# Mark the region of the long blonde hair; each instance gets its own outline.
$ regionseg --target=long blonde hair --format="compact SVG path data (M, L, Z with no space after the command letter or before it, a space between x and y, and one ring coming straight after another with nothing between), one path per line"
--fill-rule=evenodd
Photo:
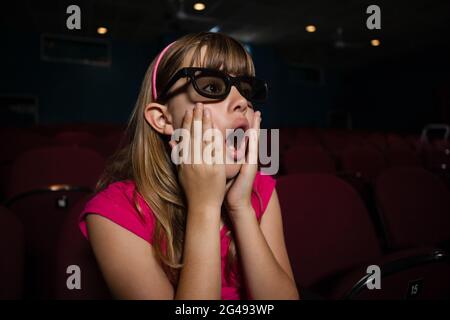
M156 57L147 69L136 104L131 116L119 149L110 159L105 170L96 186L96 192L103 190L111 183L123 180L132 180L136 184L136 189L152 210L156 219L153 242L153 247L157 256L173 285L176 286L181 265L186 221L186 199L178 180L176 167L171 160L167 137L163 136L152 128L146 121L144 117L144 110L147 105L152 102L152 83L151 79L156 59ZM239 42L230 37L220 33L201 32L184 36L176 41L167 51L162 58L158 67L156 77L156 89L159 94L175 72L181 68L185 56L193 50L190 66L194 65L217 69L222 68L224 72L240 75L255 76L255 71L251 57ZM229 262L236 253L235 248L233 241L228 252ZM142 218L142 212L135 195L135 205ZM201 62L200 49L206 45L205 54Z

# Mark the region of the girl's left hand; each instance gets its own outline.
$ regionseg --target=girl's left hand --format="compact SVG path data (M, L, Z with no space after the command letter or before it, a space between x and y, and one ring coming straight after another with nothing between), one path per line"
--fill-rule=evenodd
M248 142L248 153L244 163L242 165L237 177L234 178L229 181L226 186L227 193L225 199L225 206L228 212L230 219L233 220L243 213L248 212L252 209L251 196L254 180L258 167L258 154L259 134L261 118L261 113L258 111L254 113L253 122L249 131Z

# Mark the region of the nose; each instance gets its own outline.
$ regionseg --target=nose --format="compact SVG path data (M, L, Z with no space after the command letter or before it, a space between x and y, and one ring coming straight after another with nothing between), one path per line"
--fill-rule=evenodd
M230 92L228 96L229 100L229 112L233 113L234 112L240 112L245 113L248 107L248 103L247 99L242 96L235 86L232 86Z

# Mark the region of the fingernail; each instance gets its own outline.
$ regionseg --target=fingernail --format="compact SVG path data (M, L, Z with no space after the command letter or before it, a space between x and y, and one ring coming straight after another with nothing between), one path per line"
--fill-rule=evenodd
M206 109L204 110L205 116L209 118L210 116L210 110L208 109Z

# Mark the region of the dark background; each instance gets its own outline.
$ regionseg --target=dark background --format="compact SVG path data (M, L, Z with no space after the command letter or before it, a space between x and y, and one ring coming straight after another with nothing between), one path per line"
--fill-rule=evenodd
M186 33L208 30L214 26L250 46L258 75L268 80L270 87L270 100L262 106L265 127L325 127L334 125L332 120L350 114L352 128L418 131L428 122L448 122L449 104L449 58L450 3L446 1L272 1L204 1L207 6L205 12L195 12L192 8L193 1L184 1L185 18L180 14L181 2L173 0L165 1L134 0L130 1L32 1L22 0L3 5L0 15L0 35L2 42L0 53L0 94L38 97L40 124L105 122L125 123L135 103L143 76L150 62L166 43ZM105 39L111 47L111 65L106 67L71 63L43 61L40 57L42 34ZM81 30L67 30L66 25L66 7L75 3L81 7ZM381 7L381 30L367 30L366 25L366 7L375 3ZM96 33L97 26L106 26L110 31L102 37ZM343 48L336 44L338 28L342 28ZM304 27L313 23L317 28L316 33L307 33ZM379 38L382 44L378 47L372 47L369 40Z

